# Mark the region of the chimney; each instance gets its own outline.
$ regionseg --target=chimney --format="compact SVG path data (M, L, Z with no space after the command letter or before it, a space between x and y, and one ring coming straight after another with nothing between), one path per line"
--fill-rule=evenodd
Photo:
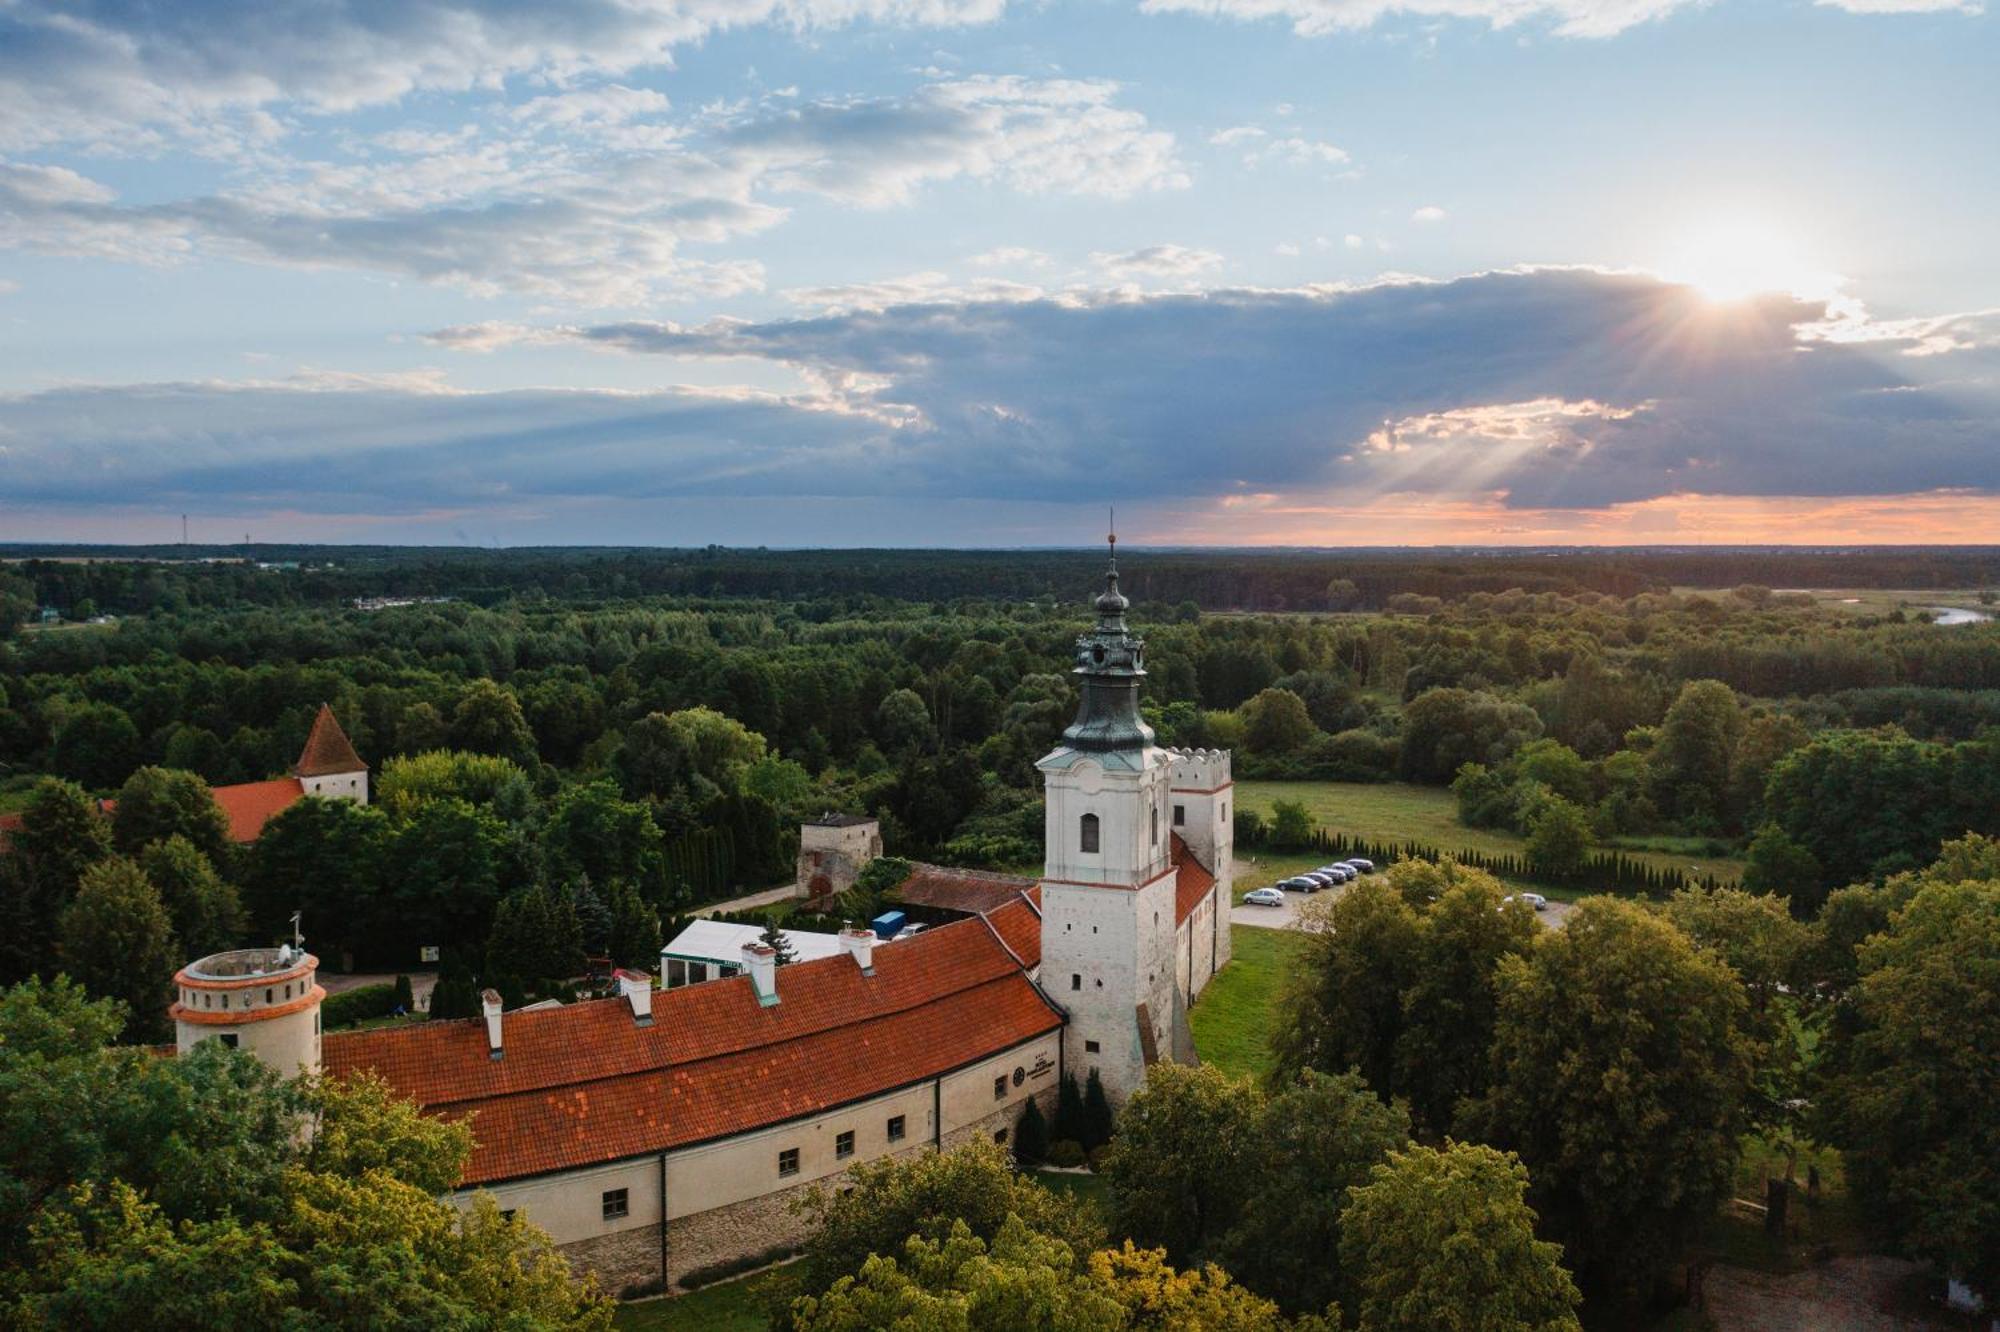
M743 944L742 955L744 969L750 975L760 1006L775 1006L779 1001L775 980L776 967L776 949L760 941Z
M487 988L481 992L482 1009L486 1025L490 1058L496 1060L502 1059L502 1017L503 999L495 989Z
M651 977L646 973L620 969L616 974L620 993L631 1006L636 1026L645 1027L652 1025L651 1007L652 995Z
M872 950L877 938L871 929L845 926L839 933L839 942L843 951L854 958L863 975L873 975Z

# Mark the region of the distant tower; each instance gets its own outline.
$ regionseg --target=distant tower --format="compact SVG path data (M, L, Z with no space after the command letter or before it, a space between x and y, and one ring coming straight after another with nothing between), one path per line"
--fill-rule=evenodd
M359 756L327 704L323 703L293 771L306 795L351 800L364 805L369 802L369 769Z
M1104 592L1096 599L1097 624L1076 642L1081 704L1060 745L1036 764L1045 778L1046 853L1042 891L1042 984L1071 1017L1064 1035L1066 1066L1081 1078L1096 1068L1113 1100L1121 1101L1143 1083L1147 1065L1172 1055L1176 994L1176 877L1170 851L1171 756L1154 745L1154 734L1138 712L1145 643L1130 632L1123 617L1130 603L1119 591L1114 538Z
M321 1065L321 1003L326 993L316 982L317 958L290 944L276 948L244 949L209 955L182 968L175 976L176 1001L170 1011L175 1023L177 1051L186 1052L202 1040L213 1038L253 1053L286 1077L318 1071Z

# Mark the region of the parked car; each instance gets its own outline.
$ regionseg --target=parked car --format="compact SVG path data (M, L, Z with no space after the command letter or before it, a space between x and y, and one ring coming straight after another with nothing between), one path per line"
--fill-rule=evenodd
M1343 862L1361 874L1369 874L1375 872L1376 867L1372 861L1364 858L1354 858Z
M1517 896L1534 910L1538 912L1547 910L1547 898L1539 894L1530 892L1523 892L1517 895L1511 894L1503 898L1503 904L1513 902Z
M1318 887L1327 888L1338 886L1343 880L1332 874L1320 871L1310 871L1301 876L1314 882Z
M1325 874L1334 878L1336 882L1345 884L1357 876L1356 872L1348 866L1341 864L1333 864L1320 867L1315 873Z
M1283 891L1278 887L1272 886L1254 889L1246 893L1243 899L1244 904L1263 906L1283 906L1285 900Z
M1277 886L1283 890L1309 893L1318 891L1320 884L1306 876L1296 876L1283 881Z

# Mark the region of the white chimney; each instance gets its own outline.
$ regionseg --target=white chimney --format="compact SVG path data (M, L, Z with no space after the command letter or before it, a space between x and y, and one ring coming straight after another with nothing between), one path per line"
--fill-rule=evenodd
M863 975L872 975L872 950L876 940L874 932L867 928L846 927L841 930L838 937L842 951L853 957Z
M616 974L620 992L630 1006L637 1026L651 1026L652 1020L651 1012L652 990L651 977L646 973L620 969Z
M482 1008L487 1030L490 1059L497 1060L502 1059L502 1017L503 1001L501 996L495 989L487 988L481 992Z
M743 944L742 955L744 969L750 975L760 1006L773 1006L779 1002L775 979L776 968L776 949L760 941Z

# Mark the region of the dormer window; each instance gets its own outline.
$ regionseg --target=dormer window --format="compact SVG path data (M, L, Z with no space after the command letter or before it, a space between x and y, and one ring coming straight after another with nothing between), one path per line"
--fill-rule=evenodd
M1097 854L1100 849L1100 819L1094 812L1081 815L1079 850L1085 854Z

